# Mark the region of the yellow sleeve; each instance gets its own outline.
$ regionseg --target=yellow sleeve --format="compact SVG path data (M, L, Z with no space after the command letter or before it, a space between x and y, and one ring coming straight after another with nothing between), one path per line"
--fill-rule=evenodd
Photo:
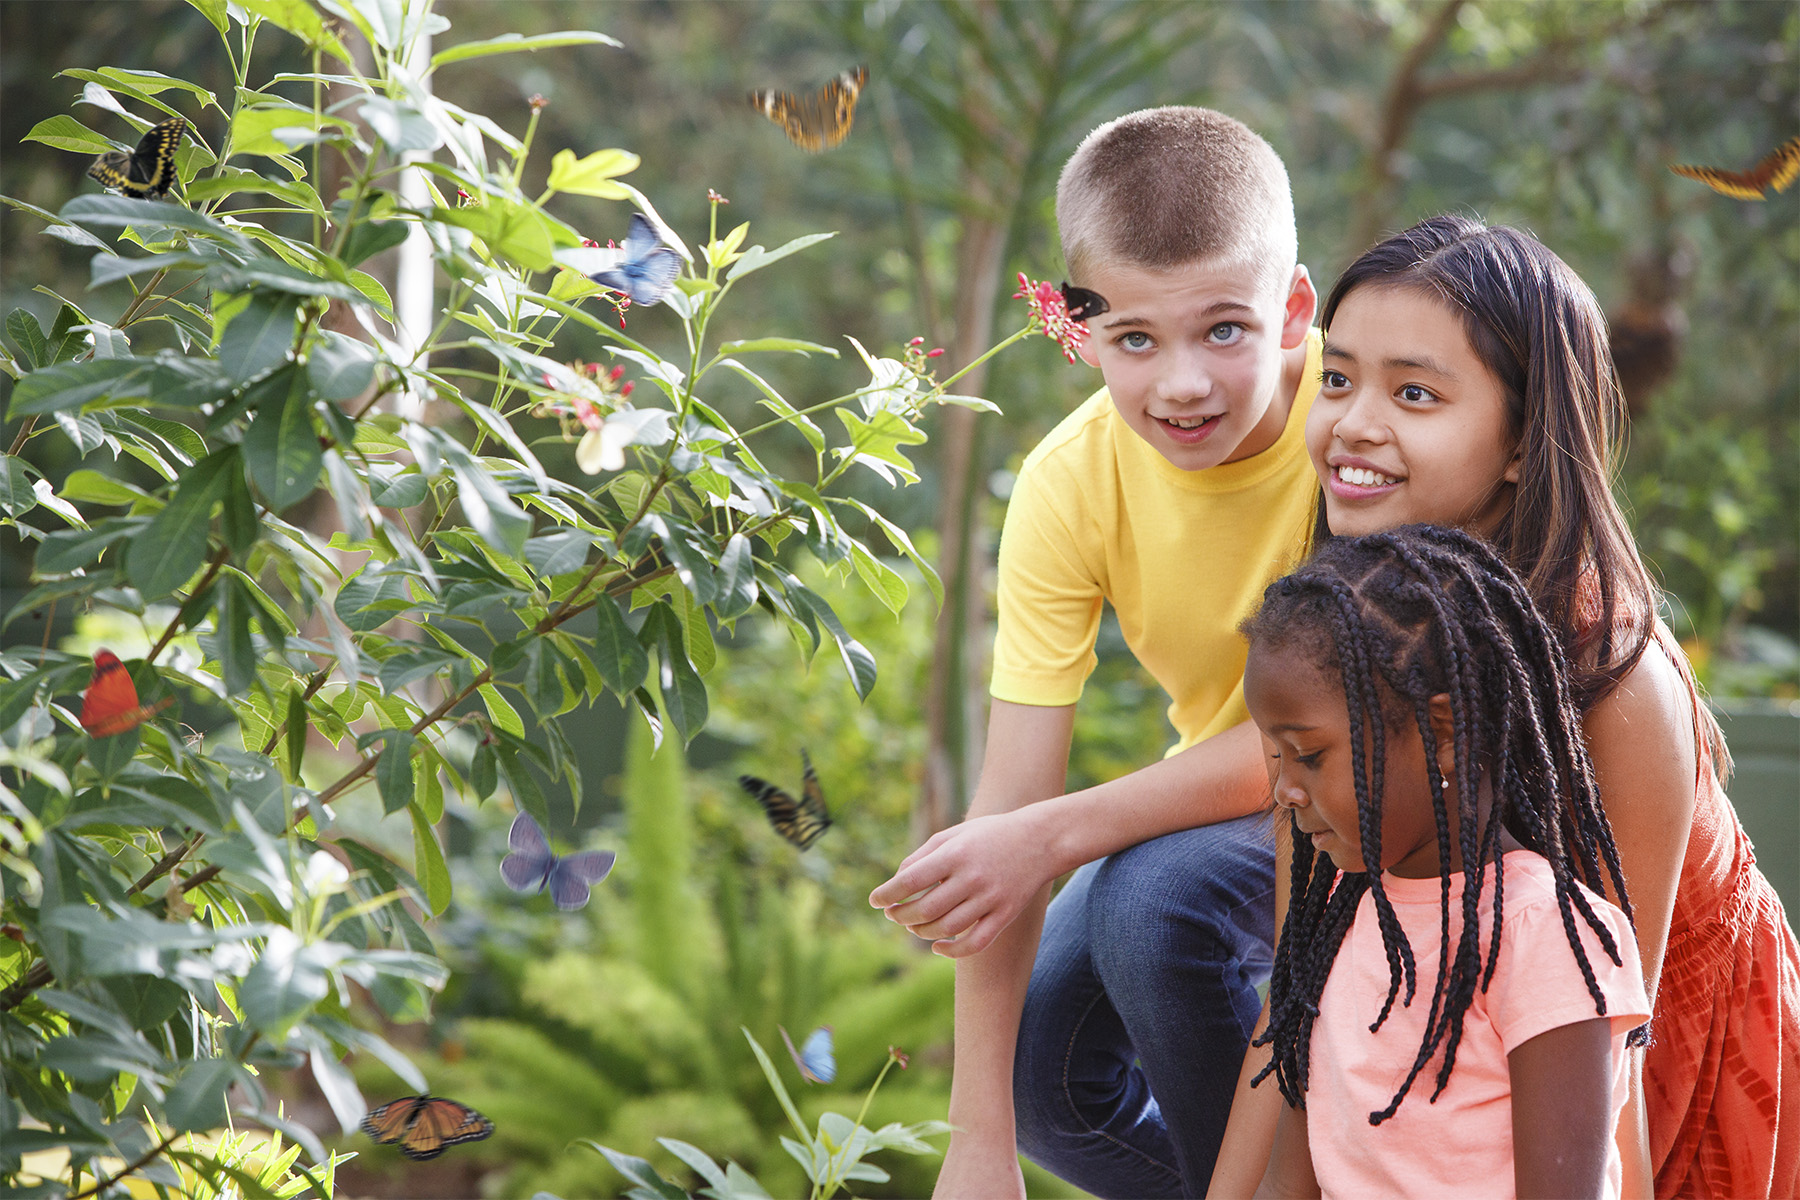
M1101 615L1103 594L1097 563L1092 563L1062 513L1074 496L1063 496L1060 506L1045 471L1028 469L1020 474L1008 504L998 553L997 628L990 692L995 698L1021 704L1052 706L1075 704L1097 660L1093 649Z

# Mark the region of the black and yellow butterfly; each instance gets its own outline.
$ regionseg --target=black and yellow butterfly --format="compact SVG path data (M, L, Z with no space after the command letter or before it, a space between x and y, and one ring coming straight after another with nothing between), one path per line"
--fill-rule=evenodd
M807 754L802 749L803 771L802 796L797 802L792 795L771 783L752 775L740 775L738 781L741 787L762 805L772 826L787 840L801 850L807 849L832 823L824 801L821 785Z
M168 192L176 179L174 156L187 125L184 118L176 117L151 126L131 153L115 151L100 155L86 173L106 187L135 198L156 199Z
M1800 176L1800 136L1790 139L1746 171L1734 172L1711 167L1671 164L1670 169L1677 174L1703 182L1717 192L1740 200L1762 201L1768 188L1780 193Z
M748 94L752 107L783 128L790 140L805 151L815 153L841 143L851 131L857 99L868 78L867 68L859 66L841 73L823 85L816 96L798 97L790 93L759 89Z
M451 1145L486 1139L495 1129L490 1120L478 1112L458 1102L444 1098L423 1095L394 1100L368 1112L360 1123L361 1130L379 1144L397 1144L407 1158L419 1161L435 1158Z

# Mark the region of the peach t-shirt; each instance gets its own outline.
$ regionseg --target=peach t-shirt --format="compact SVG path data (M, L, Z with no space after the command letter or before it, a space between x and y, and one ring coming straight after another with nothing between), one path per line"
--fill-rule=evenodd
M1442 1060L1441 1050L1421 1072L1393 1117L1371 1127L1369 1115L1387 1108L1417 1055L1430 1009L1440 957L1441 880L1384 876L1382 881L1417 961L1417 989L1409 1007L1397 1001L1377 1033L1369 1032L1389 989L1389 969L1370 894L1365 894L1325 984L1312 1037L1305 1123L1315 1172L1324 1197L1510 1197L1515 1195L1508 1053L1537 1035L1599 1015L1564 932L1550 863L1534 852L1515 851L1504 855L1504 919L1496 968L1485 994L1478 989L1467 1012L1450 1080L1435 1102L1429 1101ZM1587 898L1619 949L1622 963L1615 966L1577 910L1574 921L1612 1020L1612 1128L1627 1096L1626 1034L1650 1016L1631 924L1619 909L1589 891ZM1491 872L1478 906L1481 952L1485 959L1494 916ZM1451 947L1461 931L1461 873L1451 877ZM1619 1195L1621 1165L1616 1147L1608 1137L1608 1197Z

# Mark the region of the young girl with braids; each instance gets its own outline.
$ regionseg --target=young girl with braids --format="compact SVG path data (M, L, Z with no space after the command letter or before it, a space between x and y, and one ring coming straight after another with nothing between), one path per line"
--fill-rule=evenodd
M1790 1197L1800 1194L1800 946L1724 791L1730 764L1720 731L1702 704L1686 659L1657 614L1658 595L1612 494L1613 446L1624 410L1599 306L1585 284L1554 254L1526 233L1440 215L1369 249L1339 278L1324 306L1323 388L1309 415L1307 446L1323 486L1326 536L1354 536L1419 521L1461 526L1488 536L1519 575L1567 653L1576 708L1631 897L1639 956L1654 1009L1648 1050L1633 1050L1633 1092L1618 1129L1628 1197ZM1248 1082L1268 1061L1266 1049L1249 1052L1210 1195L1247 1195L1263 1174L1279 1106Z
M1561 649L1520 580L1488 545L1461 531L1414 525L1389 533L1330 542L1301 569L1271 585L1243 629L1250 642L1244 695L1270 756L1273 794L1293 833L1291 896L1270 986L1269 1065L1287 1102L1259 1196L1618 1196L1622 1166L1612 1133L1628 1089L1626 1039L1649 1015L1616 848L1597 794ZM1608 884L1627 906L1624 912L1597 893Z

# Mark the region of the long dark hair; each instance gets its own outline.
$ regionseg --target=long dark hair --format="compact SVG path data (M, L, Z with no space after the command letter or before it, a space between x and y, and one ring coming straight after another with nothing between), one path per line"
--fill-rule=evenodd
M1575 696L1583 713L1612 690L1637 662L1655 630L1659 595L1612 492L1616 450L1626 411L1610 351L1604 315L1590 289L1560 258L1526 232L1443 214L1423 221L1367 250L1338 278L1325 303L1321 323L1328 329L1344 297L1366 285L1411 288L1436 297L1458 314L1473 350L1505 390L1508 420L1522 459L1514 502L1490 536L1526 583L1536 604L1559 632L1569 656ZM1697 735L1711 752L1718 777L1727 778L1730 760L1717 724L1696 701ZM1699 693L1683 657L1670 652L1692 693Z
M1260 608L1241 628L1254 647L1295 649L1344 685L1364 871L1346 873L1295 831L1291 905L1279 939L1271 981L1269 1025L1257 1044L1273 1046L1272 1060L1255 1081L1273 1072L1288 1103L1304 1107L1312 1029L1324 985L1365 893L1369 892L1390 967L1390 989L1373 1028L1383 1024L1397 998L1410 1005L1417 984L1413 952L1380 882L1382 801L1388 731L1411 719L1421 735L1444 875L1439 969L1423 1038L1411 1070L1386 1109L1369 1115L1372 1125L1391 1117L1435 1052L1444 1053L1432 1099L1450 1080L1465 1016L1477 988L1486 988L1498 959L1502 915L1501 828L1549 862L1567 938L1600 1015L1607 1007L1575 925L1580 917L1615 964L1623 963L1619 948L1577 881L1597 893L1608 882L1628 917L1631 912L1617 850L1579 730L1579 713L1559 639L1535 606L1526 585L1494 548L1462 530L1419 524L1363 537L1332 540L1296 572L1268 585ZM1450 698L1463 924L1454 951L1450 943L1451 832L1430 705L1438 694ZM1484 952L1477 908L1491 866L1494 902L1491 935ZM1484 823L1477 807L1485 775L1492 803Z

